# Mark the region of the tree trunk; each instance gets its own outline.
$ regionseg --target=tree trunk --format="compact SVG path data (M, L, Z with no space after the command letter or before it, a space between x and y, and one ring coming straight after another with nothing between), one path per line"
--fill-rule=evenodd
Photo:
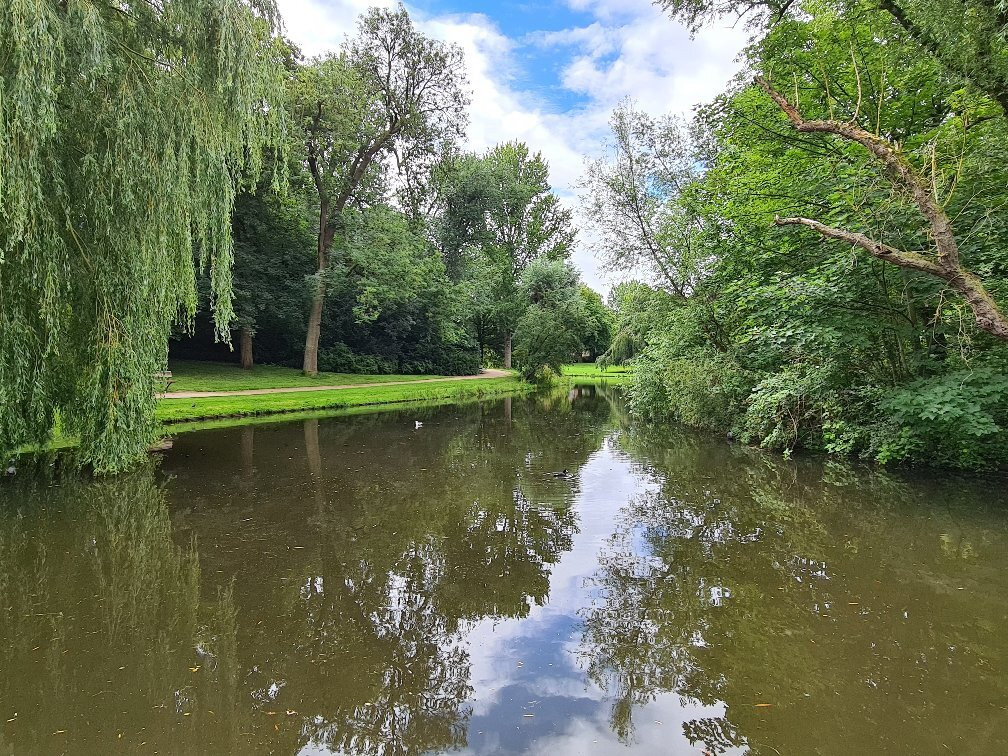
M512 369L512 336L508 335L504 343L503 360L505 369Z
M512 423L512 397L505 397L504 402L504 415L506 423L509 427Z
M324 285L320 282L318 288L314 294L308 324L303 363L303 371L305 375L314 376L318 375L318 347L319 343L324 300Z
M327 201L320 201L317 259L317 285L313 293L312 304L308 322L303 360L303 373L308 376L316 376L318 372L318 351L326 289L325 288L325 275L327 264L327 253L334 234L329 225L329 215L330 207Z
M249 370L253 368L253 341L252 332L250 327L242 327L240 333L240 357L242 369Z

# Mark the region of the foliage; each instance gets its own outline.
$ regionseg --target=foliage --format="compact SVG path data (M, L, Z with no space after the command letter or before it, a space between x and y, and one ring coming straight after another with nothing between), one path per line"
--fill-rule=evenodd
M730 7L759 11L767 22L746 53L747 73L767 75L759 87L740 79L698 113L688 130L670 130L625 103L614 116L615 153L589 170L587 183L598 194L596 223L603 229L631 228L625 211L638 196L646 218L689 218L691 232L662 247L659 234L628 240L622 270L648 250L655 250L655 286L625 285L614 293L615 335L603 365L634 359L632 406L642 414L731 433L744 441L783 451L807 448L885 461L973 467L1008 463L1002 428L1005 403L1001 377L1007 349L980 320L979 309L995 310L1008 296L1008 174L1005 170L1008 125L990 71L1002 64L980 52L972 69L951 60L953 38L974 50L977 30L993 22L979 9L975 29L953 23L941 31L924 5L902 6L915 30L894 19L891 9L810 0L777 8L769 4L666 3L667 9L692 24ZM828 241L802 228L775 228L777 216L808 220ZM935 275L952 253L961 259L960 273ZM924 33L941 35L942 52L931 47ZM662 183L662 175L682 175L682 181ZM630 166L641 166L641 176L631 181ZM687 276L667 276L662 270L692 272Z
M305 163L310 171L318 205L317 270L307 328L303 367L308 375L318 372L318 352L332 245L348 233L347 208L362 208L385 200L389 159L394 155L400 167L408 173L424 169L430 159L461 136L467 100L461 48L431 39L417 31L404 6L394 9L372 8L359 19L357 36L346 43L343 50L299 67L290 96L295 121L299 126Z
M191 320L197 306L196 271L209 270L217 334L226 340L231 324L231 212L238 180L259 180L264 146L277 143L284 108L280 107L282 46L273 34L277 14L270 0L225 0L208 6L172 0L121 7L88 3L4 0L0 5L0 249L0 450L47 440L58 417L64 431L80 436L85 459L101 471L117 471L136 460L154 433L151 375L165 367L169 331L176 319Z
M584 351L588 357L594 360L608 350L611 344L614 324L614 317L612 312L604 303L601 296L588 286L581 284L578 288L582 311L583 321L583 327L578 335Z
M585 345L578 335L585 331L586 317L577 273L570 265L557 260L539 259L531 263L523 272L520 283L522 298L527 304L515 330L515 363L522 375L529 379L534 378L549 366L558 376L564 364L579 356Z
M437 241L454 276L462 282L471 311L471 321L482 354L489 343L503 344L505 352L529 306L520 281L524 273L536 260L563 261L570 256L576 237L571 211L563 207L549 185L547 164L540 153L531 153L525 143L511 142L497 145L481 157L463 156L454 162L458 173L446 175L442 185L443 207L436 225Z
M312 270L312 249L314 238L309 217L302 203L292 196L282 197L270 192L262 191L255 194L244 193L238 197L233 218L233 231L235 247L234 274L234 305L237 327L250 328L255 337L257 359L268 362L283 362L292 351L300 348L305 325L305 307L309 294L305 280Z
M884 461L911 461L925 459L956 467L983 467L1004 459L1008 454L1008 377L1003 369L979 368L971 370L959 370L931 378L917 380L888 393L881 405L894 421L891 433L881 445L879 456Z

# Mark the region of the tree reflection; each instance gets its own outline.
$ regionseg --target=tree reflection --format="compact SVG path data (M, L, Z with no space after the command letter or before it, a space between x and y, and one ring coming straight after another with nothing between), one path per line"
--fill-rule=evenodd
M308 745L337 752L394 756L465 747L472 689L466 633L479 620L526 617L532 606L547 602L551 568L570 547L578 524L571 504L578 488L576 472L602 443L611 411L601 397L578 397L573 405L563 396L547 413L534 401L514 400L508 410L502 404L256 426L179 437L163 461L121 478L93 480L43 471L0 483L0 716L0 752L31 753L200 752L295 752Z
M126 477L88 482L54 473L24 474L0 487L0 711L4 720L0 750L18 753L106 753L142 750L200 751L207 748L225 751L237 747L242 715L239 707L234 605L227 589L206 603L199 600L199 566L194 550L174 545L164 492L155 483L154 469L146 468Z
M943 742L955 753L987 753L1008 751L1004 704L1008 697L1008 641L1004 629L1003 577L989 573L1008 551L1008 538L1003 517L985 515L979 487L969 496L955 483L937 484L932 498L948 506L927 506L895 478L814 464L789 464L685 437L663 440L647 429L624 435L626 447L655 471L655 490L630 502L604 554L593 584L601 599L584 613L583 653L590 677L612 693L611 727L626 743L634 739L634 711L667 692L708 705L724 702L725 716L686 722L685 735L715 754L743 744L753 753L887 752L924 753Z
M548 596L549 568L570 545L576 522L571 508L572 482L548 476L554 459L572 460L571 468L583 463L599 439L583 433L586 417L572 413L569 441L548 447L538 418L513 404L510 413L477 406L462 410L446 423L439 413L426 414L420 429L371 418L322 426L319 439L306 445L309 466L317 475L326 500L314 534L318 544L297 590L285 594L283 624L265 642L284 654L266 676L287 682L278 700L311 703L314 715L301 731L307 740L334 750L358 753L407 754L464 747L471 690L465 636L467 624L488 617L521 617ZM343 449L364 453L360 464L333 466Z

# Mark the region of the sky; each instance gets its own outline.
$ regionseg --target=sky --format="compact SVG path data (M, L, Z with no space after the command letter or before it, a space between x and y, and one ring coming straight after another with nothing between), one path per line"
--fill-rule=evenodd
M585 224L578 214L577 187L587 158L599 156L605 148L610 113L623 98L631 98L639 108L656 115L671 113L688 115L695 106L714 98L738 70L737 57L746 39L744 31L725 22L712 25L691 39L683 26L667 18L647 0L498 0L414 0L405 4L417 25L425 34L461 46L465 54L472 99L469 115L468 147L480 153L502 141L522 140L548 160L552 186L563 202L574 209L579 227ZM337 49L347 34L353 34L357 16L372 5L393 5L387 0L277 0L288 34L309 57ZM583 231L573 259L586 283L604 294L619 277L602 271L594 255L591 234Z

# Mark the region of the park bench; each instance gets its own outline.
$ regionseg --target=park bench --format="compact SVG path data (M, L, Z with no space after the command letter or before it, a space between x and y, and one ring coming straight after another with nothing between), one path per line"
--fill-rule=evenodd
M167 392L170 387L174 382L172 371L160 371L153 374L152 377L155 381L165 381L163 392Z

